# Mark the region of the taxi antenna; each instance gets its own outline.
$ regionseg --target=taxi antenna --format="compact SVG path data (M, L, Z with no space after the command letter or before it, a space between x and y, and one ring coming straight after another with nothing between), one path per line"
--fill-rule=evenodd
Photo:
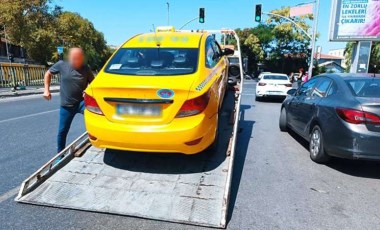
M158 40L157 33L156 29L154 24L152 24L153 29L154 31L156 44L159 48L160 46L160 44Z

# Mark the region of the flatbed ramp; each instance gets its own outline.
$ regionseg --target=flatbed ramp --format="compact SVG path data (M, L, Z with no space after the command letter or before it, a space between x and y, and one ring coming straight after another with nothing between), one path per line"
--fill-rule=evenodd
M222 228L226 227L226 221L236 137L238 116L240 101L240 95L229 92L221 112L219 122L219 144L216 152L206 152L190 156L175 154L158 154L126 152L100 149L90 146L86 134L82 135L61 153L51 160L33 175L24 181L16 201L24 203L98 212L140 217L166 221ZM65 153L65 157L59 165L54 165L54 160ZM73 155L82 155L77 158Z

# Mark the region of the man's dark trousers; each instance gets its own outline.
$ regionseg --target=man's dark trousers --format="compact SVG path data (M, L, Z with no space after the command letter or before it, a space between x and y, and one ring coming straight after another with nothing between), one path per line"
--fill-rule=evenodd
M59 127L57 139L58 147L58 153L62 151L65 148L66 144L67 135L69 131L72 122L76 114L79 113L83 114L85 108L84 103L84 101L81 101L81 102L73 106L60 106L60 110L59 115L60 115L59 120Z

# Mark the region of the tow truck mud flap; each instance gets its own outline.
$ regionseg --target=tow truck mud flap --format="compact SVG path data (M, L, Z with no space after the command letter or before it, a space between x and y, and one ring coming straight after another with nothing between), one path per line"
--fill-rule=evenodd
M18 202L48 206L132 216L190 224L224 228L226 224L227 208L228 204L234 154L233 148L235 144L233 132L237 130L237 122L233 125L229 125L229 120L231 113L240 111L235 106L240 104L240 98L229 92L221 112L219 122L219 145L216 152L206 152L190 156L175 154L153 154L126 152L100 149L91 146L81 157L74 157L50 175L44 176L44 180L28 189L29 181L24 182L19 195L16 199Z

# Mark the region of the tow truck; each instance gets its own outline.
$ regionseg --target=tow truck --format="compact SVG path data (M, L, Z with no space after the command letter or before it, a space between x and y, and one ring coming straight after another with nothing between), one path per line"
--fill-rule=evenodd
M239 123L240 105L244 78L232 90L228 92L220 113L219 126L220 134L217 148L195 155L137 153L95 148L90 143L87 132L83 134L50 160L23 182L15 202L87 211L145 218L193 225L223 228L227 227L227 217L235 153L236 142ZM235 31L228 29L208 30L207 33L220 34L228 34L234 36L237 41L237 53L241 54L239 39ZM239 55L240 72L243 72L241 55Z

